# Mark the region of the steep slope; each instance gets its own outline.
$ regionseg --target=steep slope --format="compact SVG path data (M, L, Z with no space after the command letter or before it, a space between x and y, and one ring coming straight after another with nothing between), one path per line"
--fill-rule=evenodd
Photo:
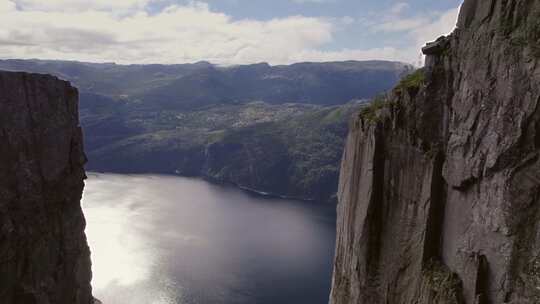
M348 121L361 105L350 104L336 107L313 108L293 117L248 126L227 131L205 148L203 175L219 181L232 182L238 186L289 197L314 200L323 202L336 200L340 161L348 128Z
M425 70L407 78L386 99L363 111L352 126L343 158L339 195L337 244L331 300L332 304L457 303L477 304L490 303L540 303L540 3L536 0L466 0L462 7L457 28L454 33L424 48L427 57Z
M77 91L67 83L50 76L20 73L0 72L0 147L0 303L7 304L88 304L93 302L90 285L91 275L89 250L84 232L85 222L80 204L83 187L85 157L83 153L82 133L78 121Z
M129 173L141 173L152 172L204 177L216 181L234 184L241 187L277 195L324 201L334 200L337 189L339 165L350 118L360 107L361 103L351 103L343 106L327 107L296 104L274 105L258 102L242 105L229 105L217 106L199 111L177 112L131 112L118 115L110 112L105 115L107 107L99 112L82 110L80 119L95 122L86 124L87 154L90 160L86 167L90 170Z

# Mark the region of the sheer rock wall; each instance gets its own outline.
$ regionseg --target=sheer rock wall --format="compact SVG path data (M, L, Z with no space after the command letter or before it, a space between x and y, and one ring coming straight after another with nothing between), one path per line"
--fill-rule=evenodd
M331 304L456 303L478 304L499 303L540 303L540 2L536 0L466 0L462 7L457 28L453 33L426 47L424 51L427 55L422 82L401 84L388 95L384 106L360 115L352 124L343 159L339 193L337 243Z
M81 130L78 117L78 91L68 83L51 76L35 74L0 72L0 264L0 304L89 304L93 302L90 283L91 279L90 253L84 232L85 221L80 204L85 175L83 165L86 161L83 151Z

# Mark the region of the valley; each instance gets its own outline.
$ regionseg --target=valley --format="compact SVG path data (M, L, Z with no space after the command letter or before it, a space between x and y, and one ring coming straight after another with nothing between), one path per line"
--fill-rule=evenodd
M85 150L89 160L86 169L91 171L125 173L159 173L203 178L281 197L321 201L336 202L339 167L350 118L375 95L392 87L405 75L414 70L410 65L384 61L309 63L300 63L287 66L272 66L265 64L223 67L204 62L175 65L132 65L100 64L64 61L18 60L0 60L0 69L47 73L72 81L80 90L80 118L84 133Z

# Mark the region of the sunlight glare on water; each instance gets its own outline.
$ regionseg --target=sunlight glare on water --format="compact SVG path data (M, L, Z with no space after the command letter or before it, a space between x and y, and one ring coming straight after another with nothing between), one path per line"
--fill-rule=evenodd
M83 206L87 224L86 234L91 247L92 269L93 273L92 284L95 293L101 299L107 299L113 303L124 303L124 298L130 298L129 303L138 304L176 304L178 296L170 279L160 277L157 282L153 280L159 261L159 254L151 244L152 240L139 233L151 228L149 222L145 221L146 209L136 205L141 201L141 196L137 194L135 189L129 190L135 192L130 195L126 192L121 192L125 195L118 195L116 187L124 187L121 183L114 184L114 179L101 179L96 175L90 175L83 197ZM112 290L123 290L120 296L109 293ZM141 293L136 289L145 290ZM109 192L107 189L116 189ZM93 202L86 205L85 202Z
M83 208L87 221L86 231L92 256L93 280L93 294L105 304L300 304L326 304L329 293L335 234L335 207L331 205L263 198L228 187L218 186L199 180L167 176L98 174L90 173L83 196Z

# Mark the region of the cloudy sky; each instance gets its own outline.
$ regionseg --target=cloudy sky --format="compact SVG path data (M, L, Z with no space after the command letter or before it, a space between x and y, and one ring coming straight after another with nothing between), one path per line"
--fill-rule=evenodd
M427 41L449 32L454 28L461 0L414 0L410 1L390 0L27 0L0 0L0 58L32 58L126 63L184 63L204 60L224 65L263 62L282 64L304 61L356 60L377 59L396 60L416 64L420 61L420 47Z

